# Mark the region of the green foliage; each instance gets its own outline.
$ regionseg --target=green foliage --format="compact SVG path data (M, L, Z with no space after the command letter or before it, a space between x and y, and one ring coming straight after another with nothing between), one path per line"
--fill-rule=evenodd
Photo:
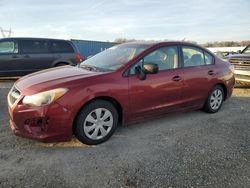
M202 45L202 46L207 47L233 47L242 46L246 46L250 44L250 41L239 41L241 42L237 41L223 41L219 42L217 41L215 42L209 42Z

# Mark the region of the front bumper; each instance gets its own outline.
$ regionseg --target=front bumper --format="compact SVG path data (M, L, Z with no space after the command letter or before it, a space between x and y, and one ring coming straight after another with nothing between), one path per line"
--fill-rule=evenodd
M69 141L72 137L72 131L73 117L71 112L67 109L61 105L55 102L45 106L41 107L32 108L22 104L20 99L16 105L10 106L9 105L10 123L10 127L14 134L21 137L27 138L34 139L46 142L63 141Z

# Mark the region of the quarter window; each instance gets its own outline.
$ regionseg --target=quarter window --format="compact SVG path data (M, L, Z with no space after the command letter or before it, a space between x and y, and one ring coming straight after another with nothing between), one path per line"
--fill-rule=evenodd
M16 42L10 41L4 41L0 42L0 54L11 53L18 53L18 44Z
M73 53L74 51L72 47L68 42L60 41L54 41L50 44L52 45L51 49L52 47L52 52L57 53Z
M213 57L213 56L206 52L204 52L205 57L205 61L206 65L208 65L213 64L213 60L214 62Z
M48 43L47 41L33 40L24 40L26 41L22 41L22 52L25 53L47 53L49 52L49 48Z
M139 61L133 65L130 69L129 74L131 75L135 75L136 74L138 69L136 68L141 67L142 67L143 64L143 60L141 60Z

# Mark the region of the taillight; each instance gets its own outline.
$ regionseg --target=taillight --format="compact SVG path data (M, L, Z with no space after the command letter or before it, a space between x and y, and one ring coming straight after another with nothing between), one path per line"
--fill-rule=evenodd
M76 61L78 62L82 62L83 60L80 53L78 52L76 56Z

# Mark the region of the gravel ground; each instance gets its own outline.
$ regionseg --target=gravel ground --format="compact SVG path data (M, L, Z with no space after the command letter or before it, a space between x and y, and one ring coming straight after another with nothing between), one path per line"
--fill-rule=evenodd
M0 187L99 187L216 187L250 187L250 89L244 87L235 89L232 98L225 102L221 111L216 114L208 114L198 111L170 115L164 118L118 128L114 136L107 142L97 146L91 147L80 143L75 139L70 142L46 144L14 136L9 129L6 99L7 93L13 82L0 82Z

